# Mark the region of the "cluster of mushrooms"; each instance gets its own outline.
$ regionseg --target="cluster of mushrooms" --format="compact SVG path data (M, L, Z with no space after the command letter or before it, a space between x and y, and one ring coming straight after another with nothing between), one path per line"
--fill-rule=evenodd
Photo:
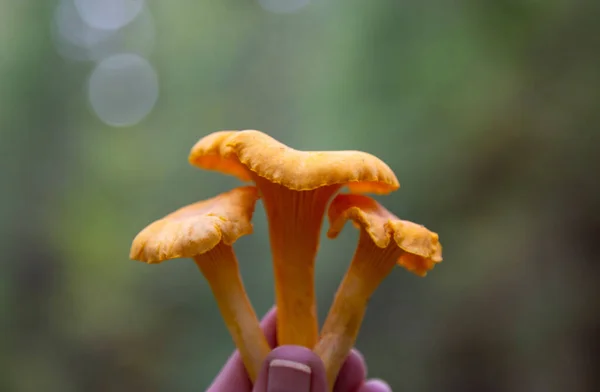
M250 379L254 382L264 359L271 349L259 325L259 321L245 291L232 245L241 236L253 233L251 221L257 200L262 199L268 220L273 265L277 316L277 340L279 345L300 345L312 349L324 361L331 390L339 371L356 340L370 296L397 264L422 277L442 259L438 235L417 224L399 219L376 201L364 194L388 194L400 187L393 171L377 157L360 151L305 152L293 149L256 130L215 132L200 139L191 150L188 160L193 166L234 176L245 182L253 181L254 185L239 187L207 200L186 206L152 223L140 232L133 241L129 258L155 264L173 258L192 258L209 283L223 318L240 353ZM335 239L349 219L360 232L358 246L338 290L323 327L318 331L314 277L314 268L322 224L326 210L330 224L327 236ZM349 194L337 194L342 187L348 187Z

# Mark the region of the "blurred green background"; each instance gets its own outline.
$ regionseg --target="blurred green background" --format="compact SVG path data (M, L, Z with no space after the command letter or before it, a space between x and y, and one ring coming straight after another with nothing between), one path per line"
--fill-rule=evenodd
M455 1L377 0L229 0L217 1L103 0L0 0L0 247L3 256L0 283L0 391L200 391L208 385L234 348L208 287L192 262L183 259L152 266L128 260L130 241L146 224L181 206L238 186L238 180L191 167L186 161L190 147L202 136L221 129L259 129L298 149L358 149L377 155L394 169L402 185L399 191L379 200L397 214L440 233L445 259L424 280L398 268L372 298L357 345L368 361L370 376L385 378L397 391L599 391L600 383L600 290L596 247L600 233L600 109L600 1L521 0ZM273 304L272 273L264 210L260 204L255 214L255 234L241 239L236 245L247 290L260 316ZM323 239L317 263L319 310L321 323L355 247L357 232L349 225L338 240Z

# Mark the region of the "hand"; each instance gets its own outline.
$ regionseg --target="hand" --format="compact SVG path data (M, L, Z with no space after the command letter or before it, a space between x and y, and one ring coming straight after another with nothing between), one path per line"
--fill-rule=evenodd
M237 350L228 360L207 391L212 392L327 392L327 383L323 363L311 350L298 346L281 346L274 349L267 358L253 388ZM342 367L335 385L334 392L391 392L391 388L384 382L379 380L366 380L366 365L362 356L357 350L353 350ZM269 343L272 347L276 347L276 313L274 307L265 316L261 322L261 326Z

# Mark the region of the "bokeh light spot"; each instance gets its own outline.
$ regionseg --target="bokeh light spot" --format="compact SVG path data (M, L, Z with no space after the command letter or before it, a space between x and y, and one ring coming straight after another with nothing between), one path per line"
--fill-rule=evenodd
M290 13L295 12L301 9L309 4L311 0L258 0L258 1L262 8L268 11L275 13Z
M99 63L90 75L88 90L90 104L97 115L103 122L113 126L129 126L138 123L151 111L157 101L159 92L158 77L153 67L147 60L136 54L127 53L110 56Z
M133 21L117 31L106 39L89 49L89 57L95 61L101 60L110 55L117 53L135 53L145 57L149 55L153 52L155 40L155 28L154 19L152 14L146 6L141 13Z
M105 41L111 36L112 32L91 27L80 16L72 0L62 0L58 5L55 11L52 28L53 37L58 50L65 57L77 60L85 60L89 59L89 49Z
M84 21L91 26L99 29L110 30L116 30L130 23L140 12L144 5L144 0L75 0L75 4L79 13Z
M61 0L56 9L52 23L51 30L52 36L56 49L60 55L68 59L80 61L99 61L110 55L117 53L135 53L145 56L151 54L154 47L155 29L154 18L148 7L144 6L140 12L133 21L117 30L106 30L93 27L83 20L76 7L73 0Z

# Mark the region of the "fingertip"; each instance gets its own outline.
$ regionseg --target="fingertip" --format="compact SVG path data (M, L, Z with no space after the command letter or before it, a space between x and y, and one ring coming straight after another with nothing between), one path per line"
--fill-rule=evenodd
M380 379L371 379L361 386L358 392L392 392L392 390L388 383Z
M280 359L289 360L308 365L314 373L315 371L324 373L324 365L320 358L311 350L305 347L292 345L286 345L275 348L267 357L267 361L271 361L275 359Z
M259 392L264 392L270 390L282 390L290 385L294 385L298 391L304 390L314 392L327 392L327 384L324 365L318 356L311 350L307 348L299 346L281 346L274 349L267 357L256 381L254 391Z
M342 392L356 390L365 380L367 373L367 367L363 355L357 350L353 348L341 368L334 386L334 392Z
M251 386L252 385L238 351L236 350L230 357L207 390L207 392L226 392L245 391L250 390Z
M274 306L272 306L265 314L261 320L261 326L263 326L271 323L274 321L276 312L276 307Z

